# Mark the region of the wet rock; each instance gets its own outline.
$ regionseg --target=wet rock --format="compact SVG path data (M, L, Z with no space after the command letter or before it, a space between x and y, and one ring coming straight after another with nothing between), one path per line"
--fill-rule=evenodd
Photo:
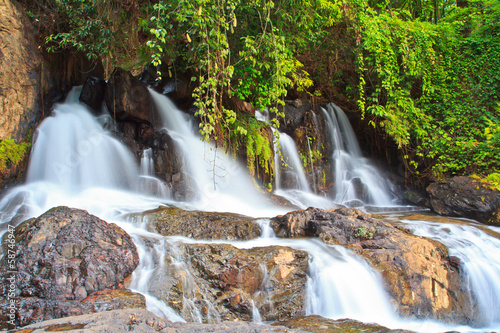
M270 222L278 237L318 237L328 244L335 244L345 246L366 258L373 266L381 272L386 284L386 288L401 314L420 318L431 317L450 322L469 323L473 321L470 301L459 274L449 263L447 248L440 243L410 234L406 229L383 220L376 219L367 214L352 208L346 208L325 210L310 208L303 211L292 212L275 218Z
M430 198L431 207L437 214L458 217L463 217L473 219L482 223L498 226L500 226L500 192L490 188L484 183L472 178L463 176L458 176L447 180L430 184L427 188Z
M306 252L278 246L248 249L240 249L228 244L198 244L170 243L165 253L165 265L150 281L149 292L166 302L188 321L214 322L228 320L237 320L252 321L254 306L259 312L262 320L285 320L305 313L305 295L306 273L308 265L308 256Z
M14 229L15 247L11 248L5 238L3 243L4 251L14 251L0 260L0 278L2 282L0 292L0 307L5 309L14 295L16 302L18 325L25 325L36 321L57 317L131 306L143 306L144 302L143 297L124 290L115 291L122 288L124 280L130 277L139 262L137 250L129 235L116 225L107 223L85 211L63 207L57 207L36 218L24 222Z
M104 100L105 93L106 83L103 79L98 78L89 76L85 81L82 88L82 91L79 97L79 101L89 106L91 109L94 115L99 116L102 112L102 108Z
M138 123L144 123L151 126L155 126L160 120L154 109L154 104L148 90L147 86L138 79L134 77L131 73L120 68L115 68L108 81L107 88L105 92L105 98L106 104L111 115L119 121L130 121Z
M129 216L136 221L146 222L146 226L147 230L166 236L183 236L195 239L202 239L213 240L217 239L228 240L247 240L256 238L260 236L260 229L255 219L237 214L195 211L188 211L173 207L162 207L157 209Z
M313 316L300 317L274 324L272 325L281 325L293 329L302 329L309 332L318 333L344 333L348 332L385 333L411 333L411 331L403 330L392 330L385 327L374 324L369 324L350 319L345 319L335 320L329 319L316 315L311 315Z
M247 322L224 322L210 325L178 322L174 323L166 319L161 318L146 310L138 309L131 310L117 310L58 319L51 320L35 324L30 325L22 329L11 331L16 333L26 332L35 333L42 332L65 331L73 331L89 333L93 332L106 333L138 332L145 333L153 332L172 333L203 333L207 332L242 333L278 332L283 333L302 333L303 331L291 329L280 326L261 325Z
M301 126L303 119L305 113L311 109L311 105L309 100L296 99L298 100L285 101L285 105L277 107L280 112L284 112L285 116L284 118L280 118L280 131L284 132L293 137L295 129Z

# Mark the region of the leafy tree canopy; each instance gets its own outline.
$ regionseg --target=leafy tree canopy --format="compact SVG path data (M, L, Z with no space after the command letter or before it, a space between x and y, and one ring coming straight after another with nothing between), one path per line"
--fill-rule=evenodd
M39 0L27 3L32 16L39 18L58 16L60 23L49 28L46 39L49 50L65 47L72 47L86 52L90 59L103 59L108 66L128 64L129 69L150 62L164 68L163 77L179 71L189 73L196 85L193 95L201 122L200 131L204 138L228 146L236 137L247 150L249 164L258 163L272 171L269 151L261 148L265 136L257 126L228 107L227 99L240 98L259 108L277 106L291 92L299 96L322 100L348 98L370 124L393 139L414 175L438 177L455 174L479 173L488 174L500 171L500 2L495 0L166 0Z

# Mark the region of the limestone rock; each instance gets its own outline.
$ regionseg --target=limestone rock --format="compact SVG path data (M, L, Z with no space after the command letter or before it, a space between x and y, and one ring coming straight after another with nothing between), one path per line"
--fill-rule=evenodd
M470 177L458 176L447 180L430 184L427 188L430 198L430 202L433 210L438 214L456 217L463 217L473 219L486 224L500 226L500 192L492 189L483 183Z
M448 262L448 252L445 246L435 241L412 235L403 227L393 225L386 221L373 218L368 214L352 208L346 208L325 210L310 208L304 211L298 211L274 218L270 223L279 237L318 237L326 243L345 246L365 257L369 261L381 272L386 284L386 288L401 314L420 318L431 317L450 322L469 323L473 320L470 316L471 305L465 289L461 283L459 272Z
M0 307L5 308L14 294L19 301L16 305L19 310L16 319L23 325L39 320L88 312L125 307L144 306L143 296L131 295L125 291L118 292L113 290L122 288L124 280L130 277L139 262L137 250L129 235L116 225L107 223L84 211L65 207L56 207L37 218L26 221L14 229L15 247L10 248L4 237L4 253L10 249L9 256L3 256L0 262L0 278L2 282L0 290Z

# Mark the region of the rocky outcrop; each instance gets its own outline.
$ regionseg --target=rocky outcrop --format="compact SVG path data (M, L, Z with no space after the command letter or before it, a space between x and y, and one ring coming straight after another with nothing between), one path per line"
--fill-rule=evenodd
M100 115L102 111L103 104L105 95L106 83L104 80L96 77L88 76L83 85L81 93L79 97L79 101L89 106L94 115Z
M308 332L319 333L338 333L355 332L378 333L411 333L411 331L396 329L398 330L392 330L388 328L374 324L369 324L350 319L345 319L335 320L329 319L316 315L310 315L312 316L299 317L286 321L276 323L275 325L281 325L293 329L301 329Z
M30 325L20 330L15 330L11 332L30 332L35 333L42 332L65 331L73 331L89 333L95 332L124 333L132 332L151 333L161 332L162 333L203 333L207 332L222 333L259 333L263 332L298 333L303 333L303 331L291 329L281 326L262 325L245 322L224 322L210 325L178 322L174 323L166 319L161 318L146 310L138 309L131 310L117 310L58 319L51 320L40 323Z
M456 217L463 217L475 220L490 225L500 226L500 192L491 188L485 183L470 177L458 176L447 180L430 184L427 188L430 198L430 203L433 210L438 214Z
M274 246L262 248L240 249L228 244L202 244L168 243L164 255L164 264L159 263L160 268L149 281L149 292L171 306L187 321L202 321L206 323L228 320L237 320L252 321L256 309L264 321L289 319L299 315L304 315L306 274L308 263L308 253L285 247Z
M28 131L36 120L36 114L38 110L37 99L41 96L39 91L41 58L37 52L36 47L29 33L24 27L22 13L10 0L0 0L0 45L2 45L0 53L0 80L1 84L0 93L0 140L11 139L21 140L25 138Z
M188 211L173 207L163 207L138 214L133 214L129 216L133 221L146 222L146 230L166 236L183 236L195 239L216 240L247 240L259 237L261 231L258 225L253 218L231 213L225 213L194 211Z
M56 207L35 219L28 220L16 227L10 239L15 239L14 243L8 241L4 237L3 248L5 254L0 261L0 278L2 282L0 292L0 308L7 309L12 299L16 299L16 325L23 325L52 318L127 307L145 307L143 297L122 289L124 281L129 278L139 262L137 250L130 237L120 228L113 224L109 224L81 210L64 207Z
M309 101L300 99L285 101L285 105L279 105L278 108L279 111L284 113L285 117L280 119L280 131L286 133L293 137L295 129L301 126L303 122L304 114L311 109L311 105Z
M117 67L110 76L105 94L105 98L106 104L111 115L116 119L120 121L129 121L137 123L142 123L153 126L160 120L155 111L152 99L146 85L136 78L129 72L121 68Z
M412 235L403 227L393 225L387 221L376 219L358 210L345 208L326 210L311 208L307 210L294 212L276 218L270 223L279 237L318 237L328 244L336 244L344 246L360 254L381 272L386 284L386 288L401 314L420 318L431 317L450 322L470 323L473 319L469 317L471 305L456 268L450 264L446 247L438 242Z

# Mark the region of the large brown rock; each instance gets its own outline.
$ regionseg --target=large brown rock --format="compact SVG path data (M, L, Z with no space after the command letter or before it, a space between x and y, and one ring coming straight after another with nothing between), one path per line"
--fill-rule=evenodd
M430 184L427 188L430 198L431 207L437 214L458 217L463 217L473 219L480 222L491 225L500 226L500 192L489 187L488 185L470 177L458 176L446 180Z
M135 221L146 222L146 230L154 232L166 236L183 236L195 239L218 240L247 240L256 238L260 236L260 228L253 218L231 213L206 212L198 211L188 211L173 207L163 207L156 209L128 216Z
M252 321L254 308L258 310L263 321L284 320L300 315L304 315L306 274L308 263L308 253L286 247L274 246L262 248L240 249L228 244L199 244L169 243L165 255L165 262L150 280L148 285L150 293L166 302L188 321L216 322L226 320L239 320Z
M133 294L122 289L124 280L129 278L139 262L137 250L129 235L116 225L107 223L84 211L65 207L57 207L36 218L24 222L4 236L3 249L4 255L0 261L0 308L5 309L13 298L16 302L16 322L19 326L46 319L97 311L101 311L123 307L144 307L144 300L142 296ZM15 243L7 241L15 239Z
M367 214L355 209L347 208L324 210L312 208L304 211L293 212L273 219L271 224L279 237L318 237L326 243L345 246L365 257L374 266L381 272L386 284L386 288L401 314L420 318L431 317L451 322L468 323L473 321L470 311L471 305L465 289L461 283L459 272L449 263L447 248L438 242L410 234L406 229L383 220L376 219Z
M160 121L159 116L156 115L153 101L146 85L138 79L134 77L131 73L121 68L117 67L111 74L109 78L105 95L106 104L111 115L119 121L130 121L138 123L143 123L151 126L155 126Z

